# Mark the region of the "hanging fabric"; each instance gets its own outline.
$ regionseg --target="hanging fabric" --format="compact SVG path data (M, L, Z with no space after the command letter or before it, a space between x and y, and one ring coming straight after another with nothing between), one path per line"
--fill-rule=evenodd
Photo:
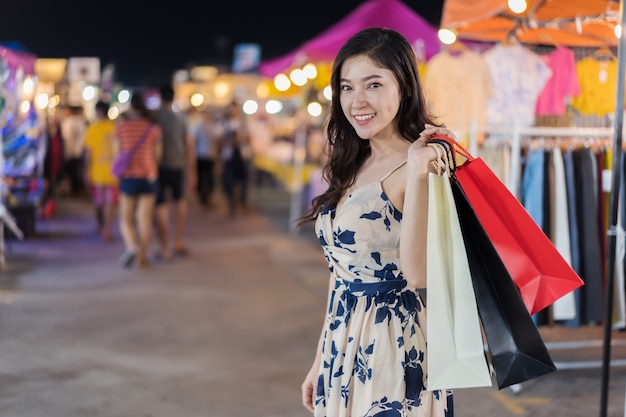
M551 160L551 176L553 180L554 187L551 191L551 200L554 204L551 205L551 239L558 251L568 264L572 265L571 256L571 247L569 227L569 220L567 204L567 193L563 160L563 156L560 147L554 146L551 150L552 155ZM570 292L553 303L552 316L553 320L572 320L576 315L576 306L574 293Z
M598 196L596 160L589 147L581 147L573 151L574 168L578 218L580 261L581 269L580 276L586 284L581 289L580 311L581 319L581 324L595 324L603 321L604 309L602 265L603 261L600 250L598 223Z

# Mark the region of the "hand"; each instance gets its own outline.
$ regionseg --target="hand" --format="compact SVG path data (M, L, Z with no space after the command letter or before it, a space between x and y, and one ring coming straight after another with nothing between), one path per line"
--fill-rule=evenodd
M456 135L452 131L448 129L443 127L439 127L429 124L425 124L425 129L420 133L419 140L425 143L434 135L443 135L451 138L457 141Z
M426 146L427 141L420 136L420 139L413 142L410 146L408 152L408 163L407 167L409 171L409 178L423 179L427 178L429 172L436 172L433 163L439 159L439 155L435 147L431 146ZM428 134L429 139L433 134Z
M314 412L314 398L316 394L318 375L318 367L313 366L310 370L301 386L302 398L302 402L305 408L311 412Z

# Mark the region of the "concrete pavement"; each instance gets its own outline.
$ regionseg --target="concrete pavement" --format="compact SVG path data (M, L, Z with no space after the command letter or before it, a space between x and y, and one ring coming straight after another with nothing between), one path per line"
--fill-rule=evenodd
M209 213L192 206L187 229L191 255L145 269L122 270L117 261L122 251L121 240L106 244L95 235L91 210L87 201L61 200L57 217L37 223L37 235L25 241L11 241L7 257L9 269L0 275L0 417L306 417L310 415L300 404L300 384L310 365L323 317L328 275L322 253L309 230L298 233L289 232L286 194L274 191L256 193L252 214L231 220L221 208ZM554 326L541 329L559 368L567 368L511 389L480 388L456 390L455 411L456 417L509 416L586 417L599 415L600 369L591 362L601 360L601 327L565 329ZM620 364L611 368L608 417L624 416L625 368ZM613 332L615 362L626 359L626 336L620 332ZM582 347L560 349L582 340Z

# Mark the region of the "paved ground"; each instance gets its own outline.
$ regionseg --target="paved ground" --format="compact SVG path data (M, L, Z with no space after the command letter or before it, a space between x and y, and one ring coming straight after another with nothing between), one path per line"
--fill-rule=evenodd
M231 220L219 209L214 212L191 211L188 232L191 256L144 270L123 270L116 262L123 249L119 239L107 245L96 237L88 204L82 201L62 200L56 218L37 222L37 235L25 241L11 241L8 255L9 269L0 274L0 417L306 417L310 414L301 407L299 387L311 361L323 315L327 275L323 257L309 230L298 233L289 230L286 194L274 191L256 194L253 214ZM510 416L599 417L602 327L567 329L554 326L541 329L560 371L521 385L518 390L485 388L456 390L456 417ZM626 334L613 331L615 365L611 367L608 417L624 416ZM559 349L582 341L586 347Z

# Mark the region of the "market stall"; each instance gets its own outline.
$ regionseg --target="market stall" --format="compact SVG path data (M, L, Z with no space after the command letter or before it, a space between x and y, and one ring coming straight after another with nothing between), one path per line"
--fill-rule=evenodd
M0 180L2 184L1 201L15 218L18 226L25 236L34 234L36 210L40 203L44 191L43 174L43 158L45 151L44 129L42 128L34 101L37 84L34 65L37 58L30 53L0 45L0 115L3 163L0 168Z
M610 52L603 52L605 58L597 57L598 62L593 77L606 87L611 75L614 86L612 107L614 114L610 119L610 125L604 135L612 139L613 150L610 165L611 180L609 185L610 203L607 211L608 235L606 273L602 276L586 276L586 288L592 284L591 278L601 281L604 286L604 302L596 308L604 308L604 330L600 416L607 416L608 376L611 359L610 350L614 317L624 316L613 309L614 300L623 300L625 294L615 293L616 271L624 271L623 259L615 259L618 245L623 248L623 219L620 223L618 209L620 199L623 151L624 83L626 37L625 32L626 21L622 1L598 0L529 0L525 2L509 2L498 0L445 0L440 27L453 31L458 38L496 42L518 42L525 45L535 44L576 47L597 47ZM498 127L501 132L509 135L518 146L520 136L540 133L539 138L549 137L558 139L553 143L570 147L576 143L571 139L579 135L593 138L602 136L601 129L591 129L593 132L577 132L579 127L554 128L544 132L534 132L532 127L510 125ZM497 134L495 126L484 126L481 131ZM617 47L617 57L613 56L609 48ZM604 259L597 259L598 268L604 264ZM614 64L614 72L609 71L609 64ZM600 247L604 244L601 234ZM514 11L510 5L520 8Z
M295 67L301 67L310 62L331 62L342 45L357 31L370 27L387 27L396 30L404 35L415 48L419 58L426 60L439 51L440 45L437 35L437 30L400 0L367 0L348 15L310 40L304 43L294 50L280 57L265 60L261 63L260 70L261 74L269 78Z

